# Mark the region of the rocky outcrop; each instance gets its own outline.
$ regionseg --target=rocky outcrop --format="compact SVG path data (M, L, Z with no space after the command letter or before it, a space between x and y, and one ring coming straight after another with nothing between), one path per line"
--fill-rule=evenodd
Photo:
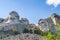
M49 30L48 22L44 19L40 19L38 23L38 25L40 29L41 30L45 32L45 31Z
M42 36L36 34L32 34L26 33L27 34L22 34L14 36L12 36L2 39L3 40L44 40L46 39Z
M8 31L12 30L16 30L20 33L23 33L24 28L26 28L30 30L30 29L34 31L34 30L38 28L44 32L48 30L50 30L55 33L59 32L58 31L56 25L60 23L60 16L54 13L49 17L45 19L40 19L38 22L38 26L37 26L34 24L30 24L28 19L26 18L20 18L20 17L17 12L13 11L11 12L10 12L8 17L5 19L4 20L1 24L0 22L0 30L6 31L10 30Z
M58 31L57 26L56 25L60 23L59 19L60 21L60 16L54 13L51 15L51 16L45 19L41 19L38 21L38 25L41 31L42 30L44 32L48 30L50 30L55 33L59 32Z
M10 12L8 17L3 21L4 22L0 24L1 29L0 27L0 29L4 31L12 30L16 30L21 33L22 33L23 30L29 23L28 19L24 18L19 19L20 16L19 16L17 12L13 11L11 12Z
M17 23L15 24L20 23L19 20L19 16L17 12L13 11L9 14L9 15L5 21L5 23L9 23L13 24Z
M33 31L37 29L38 28L35 24L32 23L28 25L27 26L26 28L29 30L32 30Z
M54 12L51 16L52 22L53 20L54 25L56 25L60 23L60 16L55 13Z
M26 18L21 18L20 22L23 24L28 25L29 24L29 20Z

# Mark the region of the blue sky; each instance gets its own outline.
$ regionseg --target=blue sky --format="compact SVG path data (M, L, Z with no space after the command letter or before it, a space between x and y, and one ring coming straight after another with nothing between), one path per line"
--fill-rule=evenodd
M34 23L37 24L39 19L43 18L47 18L48 17L53 13L58 13L56 14L60 15L60 5L56 7L55 7L52 5L48 5L46 2L46 0L0 0L0 18L7 18L9 14L11 11L15 11L18 12L19 16L20 14L20 18L23 18L21 17L26 18L28 19L30 23Z

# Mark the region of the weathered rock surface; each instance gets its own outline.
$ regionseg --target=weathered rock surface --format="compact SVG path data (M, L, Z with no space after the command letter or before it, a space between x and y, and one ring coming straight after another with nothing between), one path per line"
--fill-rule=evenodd
M38 25L41 31L42 30L44 32L48 30L50 30L55 33L59 32L58 31L57 26L56 25L60 23L60 16L54 13L51 15L51 16L45 19L41 19L38 21Z
M31 34L25 33L27 34L22 34L14 36L8 37L1 40L45 40L44 37L36 34Z
M19 16L17 12L13 11L12 12L11 11L9 15L0 25L0 29L4 31L12 30L16 30L21 33L22 33L23 30L29 23L28 19L24 18L19 19Z

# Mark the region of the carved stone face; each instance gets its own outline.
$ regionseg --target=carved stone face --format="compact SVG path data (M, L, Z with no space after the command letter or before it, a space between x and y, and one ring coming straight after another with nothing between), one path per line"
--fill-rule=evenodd
M7 18L5 22L6 23L13 23L14 22L19 23L18 19L19 21L19 16L17 12L13 11L12 11Z
M39 23L40 29L43 31L47 31L49 29L48 26L48 22L45 20L40 20Z
M19 16L17 12L13 11L9 14L10 19L19 19Z
M21 23L28 24L29 24L29 22L27 18L21 18L20 22L21 20Z

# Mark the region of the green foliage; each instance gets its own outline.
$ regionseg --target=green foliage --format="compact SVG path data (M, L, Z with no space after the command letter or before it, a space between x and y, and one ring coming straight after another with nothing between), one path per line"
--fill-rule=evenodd
M17 30L13 30L13 34L16 35L18 34L18 31Z
M29 33L29 31L26 27L23 31L23 33Z
M40 35L44 36L43 35L43 33L40 29L36 29L35 31L34 29L34 33Z
M60 40L60 33L59 33L55 36L57 40Z
M59 31L60 29L60 24L57 24L57 27Z
M42 32L39 28L34 30L35 31L31 30L28 30L26 27L23 31L23 33L32 33L44 36L46 39L47 40L60 40L60 33L54 34L56 33L51 32L50 30L45 32ZM16 34L16 30L14 33ZM60 28L60 25L58 25L59 26Z
M8 34L5 36L9 37L11 35Z
M33 33L33 32L30 28L29 33Z
M29 31L26 27L23 31L23 33L31 33L32 35L33 32L34 31L30 29Z
M47 31L47 35L45 35L43 36L47 39L45 40L60 40L60 33L54 34L53 32L49 31Z
M50 31L49 30L46 36L45 34L46 40L55 40L55 34L54 34Z
M40 34L40 30L34 30L35 35L36 34Z

